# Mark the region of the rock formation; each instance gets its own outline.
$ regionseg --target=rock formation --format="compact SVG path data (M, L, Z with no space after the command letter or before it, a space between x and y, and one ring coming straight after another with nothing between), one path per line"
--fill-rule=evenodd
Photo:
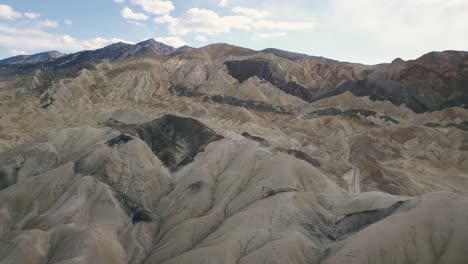
M119 43L94 51L86 51L38 61L4 64L0 71L0 263L74 264L79 263L233 263L467 263L468 256L468 54L452 51L431 53L411 61L397 59L390 64L364 65L271 49L255 51L225 44L215 44L196 49L185 47L178 49L151 40L132 45Z

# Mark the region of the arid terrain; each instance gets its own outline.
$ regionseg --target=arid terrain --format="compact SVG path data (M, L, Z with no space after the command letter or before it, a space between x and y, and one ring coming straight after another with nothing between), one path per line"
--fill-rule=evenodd
M134 45L119 43L97 50L66 54L51 52L0 61L0 263L61 264L96 263L168 264L199 263L253 264L264 263L421 263L468 263L468 52L456 51L432 52L414 60L368 65L347 62L272 49L256 51L226 44L213 44L198 49L185 46L177 49L149 39Z

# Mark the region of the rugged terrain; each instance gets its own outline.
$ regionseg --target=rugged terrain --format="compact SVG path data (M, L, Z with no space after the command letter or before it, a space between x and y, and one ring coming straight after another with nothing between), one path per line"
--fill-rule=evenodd
M215 44L196 49L187 47L177 49L151 40L132 45L119 43L97 50L57 56L30 56L2 61L0 72L0 263L279 263L466 263L468 259L468 106L468 53L460 51L433 52L411 61L396 59L391 63L364 65L272 49L257 51L224 44Z

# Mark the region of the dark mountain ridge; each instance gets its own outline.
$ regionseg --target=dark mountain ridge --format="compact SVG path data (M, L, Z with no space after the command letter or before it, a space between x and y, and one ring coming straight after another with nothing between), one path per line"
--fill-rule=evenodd
M46 52L42 52L37 54L29 55L19 55L0 60L0 65L11 64L32 64L44 61L48 61L56 59L64 56L66 55L57 51L48 51Z
M75 72L83 68L90 69L95 65L104 61L117 61L139 57L152 56L150 57L159 56L174 56L191 50L191 47L182 47L178 49L160 42L156 42L153 38L133 45L121 42L115 43L99 49L82 51L75 53L58 57L54 59L38 60L34 63L18 63L6 65L0 69L0 76L5 77L13 75L22 75L29 74L37 70L54 72L55 73L66 73ZM38 54L30 56L37 56ZM4 60L10 60L10 58Z

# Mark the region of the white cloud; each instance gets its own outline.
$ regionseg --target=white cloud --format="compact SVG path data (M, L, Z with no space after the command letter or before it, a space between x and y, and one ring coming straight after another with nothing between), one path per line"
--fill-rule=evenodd
M27 55L27 52L26 52L22 50L18 50L14 49L10 51L10 53L12 56L23 55Z
M73 21L69 19L65 19L64 22L65 25L72 25L73 23Z
M124 0L114 0L114 2L119 4L124 3Z
M222 7L226 7L228 4L228 0L221 0L218 2L218 6Z
M167 16L160 18L156 19L156 23L168 23L168 29L171 34L176 35L185 35L191 33L197 33L210 34L223 33L230 32L232 27L230 22L226 21L216 13L210 10L195 8L190 8L181 18L175 18Z
M242 29L250 29L251 20L247 18L239 16L229 16L221 17L213 11L205 9L193 8L187 11L182 17L177 18L166 16L154 19L156 23L168 23L168 29L171 34L176 35L184 35L192 33L198 34L200 33L210 35L230 32L233 28Z
M248 30L252 29L252 25L255 21L248 17L244 16L223 16L222 18L222 22L231 29ZM230 32L231 30L227 31Z
M129 24L134 25L140 27L144 27L147 25L142 23L141 23L137 21L129 20L125 21Z
M175 18L170 16L171 15L163 15L165 16L158 17L154 19L155 23L161 24L168 23L172 23L176 22L177 18L176 20Z
M68 35L52 34L39 29L18 28L0 24L0 46L4 48L18 50L30 53L34 53L46 50L57 50L70 52L74 52L82 50L97 49L118 42L124 42L131 43L131 42L116 38L109 39L98 37L90 39L80 40Z
M299 30L312 29L315 27L314 23L308 22L286 22L270 20L261 20L256 22L254 26L258 29L275 30Z
M331 5L335 17L331 17L339 27L351 33L367 34L372 41L376 41L381 48L396 52L388 56L399 56L404 57L408 54L422 54L432 50L455 49L466 49L468 42L467 28L468 22L468 0L395 0L391 1L381 0L332 0Z
M126 7L122 9L121 14L123 18L133 20L147 20L148 18L148 16L142 13L139 13L135 12L129 8L127 7Z
M133 3L142 7L146 12L159 15L163 15L168 14L173 10L176 9L171 1L159 0L132 0Z
M22 17L22 14L14 10L11 6L2 4L1 6L0 4L0 19L11 20L15 20Z
M270 16L271 15L270 12L267 11L250 8L242 7L236 7L232 9L233 12L239 14L252 18L265 18Z
M199 42L206 42L207 40L207 38L205 36L201 35L196 35L194 39Z
M33 19L37 19L41 16L40 15L39 13L35 13L28 12L24 13L24 15L26 18Z
M420 3L427 4L437 4L450 5L454 5L467 4L466 0L417 0L415 1Z
M312 29L315 25L310 22L290 22L266 19L271 14L267 12L254 9L244 8L232 9L240 15L221 16L211 10L196 8L192 8L180 17L174 17L167 15L159 17L154 20L157 23L167 23L169 33L173 35L201 34L210 35L224 33L228 33L234 30L242 30L247 31L252 29L271 30L283 30L281 31L297 30Z
M156 41L164 43L164 44L172 46L176 48L183 46L188 45L184 40L177 36L170 36L166 37L161 37L155 38Z
M48 20L44 20L46 21L42 21L39 25L42 27L55 28L59 26L59 23L56 21Z
M133 44L132 42L123 40L124 39L117 38L105 39L107 38L98 37L90 39L84 40L78 40L72 37L68 36L66 36L70 38L66 41L71 45L74 46L79 50L92 50L101 48L109 45L115 43L121 42Z
M272 32L270 33L254 33L253 35L253 39L271 39L280 38L284 37L288 35L286 32Z

